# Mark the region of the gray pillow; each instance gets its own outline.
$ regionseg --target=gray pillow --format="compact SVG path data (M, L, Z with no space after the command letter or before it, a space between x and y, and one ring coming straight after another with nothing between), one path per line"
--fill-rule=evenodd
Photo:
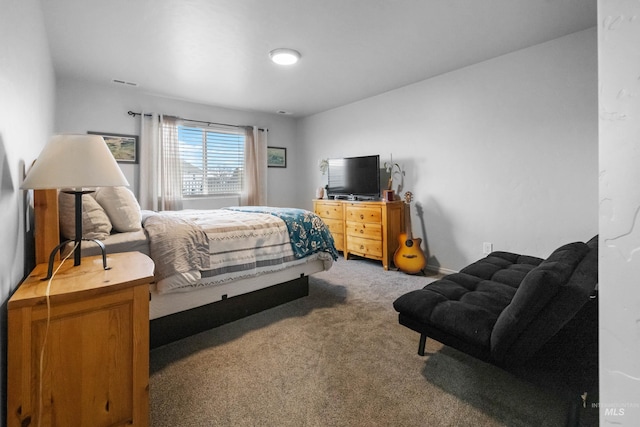
M82 228L83 238L102 240L109 236L112 229L112 225L106 213L103 209L91 195L86 194L82 196ZM61 191L58 196L59 204L59 219L61 234L66 239L75 239L75 196Z
M140 206L133 193L127 187L101 187L96 192L96 201L100 204L107 214L116 232L125 232L138 231L142 229L142 220Z

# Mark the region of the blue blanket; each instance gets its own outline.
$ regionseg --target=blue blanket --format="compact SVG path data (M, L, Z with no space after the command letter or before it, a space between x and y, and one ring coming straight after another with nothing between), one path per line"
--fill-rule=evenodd
M226 209L239 211L260 213L273 215L283 220L287 226L293 251L296 258L302 258L316 252L324 251L332 255L334 260L338 260L338 253L335 247L334 240L326 225L319 216L312 212L306 210L293 208L283 208L259 206L245 206L241 207L231 207Z

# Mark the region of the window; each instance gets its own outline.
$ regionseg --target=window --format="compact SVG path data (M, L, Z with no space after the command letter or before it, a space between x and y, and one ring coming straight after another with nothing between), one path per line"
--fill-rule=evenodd
M242 189L244 170L244 150L245 140L244 133L240 130L214 129L196 126L180 125L178 129L178 135L180 151L182 162L182 191L183 197L234 195L239 195Z

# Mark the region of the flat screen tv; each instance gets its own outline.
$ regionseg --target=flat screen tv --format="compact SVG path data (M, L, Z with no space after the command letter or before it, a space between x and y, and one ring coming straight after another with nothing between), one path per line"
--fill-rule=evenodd
M379 155L369 155L367 156L349 157L345 158L329 159L327 193L329 198L356 199L378 199L380 196L380 160Z

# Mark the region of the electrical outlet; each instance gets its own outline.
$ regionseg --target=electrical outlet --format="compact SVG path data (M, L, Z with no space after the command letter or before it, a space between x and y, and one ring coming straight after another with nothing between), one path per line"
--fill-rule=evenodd
M491 253L493 250L493 244L489 242L484 242L483 245L483 254L487 255Z

